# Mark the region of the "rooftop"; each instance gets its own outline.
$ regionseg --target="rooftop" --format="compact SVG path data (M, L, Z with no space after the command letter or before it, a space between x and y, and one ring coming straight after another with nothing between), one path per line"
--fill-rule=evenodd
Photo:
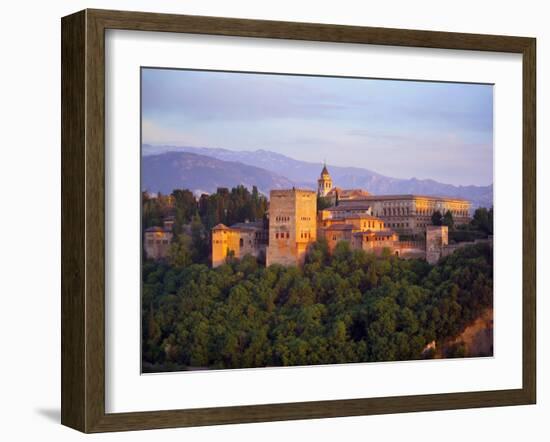
M333 230L338 231L351 230L355 228L355 226L351 224L333 224L333 225L326 227L325 226L325 230Z
M352 200L353 202L360 201L374 201L381 200L416 199L439 200L455 201L459 201L469 203L470 201L466 199L457 197L447 196L424 195L414 194L398 194L396 195L370 195L359 198Z
M354 235L360 236L364 235L369 236L378 236L376 237L385 236L391 236L395 233L391 230L382 230L376 231L368 230L366 231L362 231L354 232Z
M331 212L345 211L356 210L367 210L371 207L369 205L361 204L349 204L345 205L333 206L326 209L323 209Z
M343 217L346 219L364 219L369 220L382 221L382 219L378 217L366 214L353 214L351 215Z
M223 224L224 223L220 223L218 224L211 229L213 230L229 230L229 227Z
M256 221L254 222L242 222L233 224L230 228L233 229L252 229L256 230L264 228L263 221Z
M212 230L263 230L264 226L263 225L263 221L258 221L254 222L242 222L233 224L229 227L222 223L220 223L213 227Z
M270 196L273 194L290 194L298 192L301 193L305 193L316 194L316 191L310 189L302 188L294 188L294 187L290 189L274 189L270 190Z
M145 232L171 232L170 229L166 229L163 227L157 226L153 226L146 229L145 228Z
M339 197L356 196L354 195L363 196L371 196L371 195L368 191L361 189L343 189L339 187L333 187L328 193L328 195L334 195L337 193Z

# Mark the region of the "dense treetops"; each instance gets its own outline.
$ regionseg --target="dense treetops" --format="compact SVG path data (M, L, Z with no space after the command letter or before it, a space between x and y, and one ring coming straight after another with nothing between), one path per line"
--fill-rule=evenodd
M212 194L202 194L198 200L192 192L186 189L175 189L171 194L174 198L174 207L168 207L164 198L149 198L145 192L142 197L143 209L142 215L144 228L154 225L160 225L164 216L171 214L175 215L175 221L176 233L180 233L183 227L198 216L205 229L209 230L219 223L229 225L247 220L251 221L263 219L268 207L268 199L260 193L255 185L251 192L245 187L240 185L230 190L226 188L218 188L217 192Z
M326 242L318 241L311 249L303 268L273 265L265 269L253 257L247 256L240 261L234 259L214 270L203 264L145 262L143 268L142 318L143 322L143 371L182 370L192 368L233 368L405 360L429 357L423 350L429 342L455 336L484 310L492 306L492 249L486 243L464 248L432 266L421 260L402 260L388 254L379 258L359 250L351 250L347 242L340 242L332 256L328 254Z

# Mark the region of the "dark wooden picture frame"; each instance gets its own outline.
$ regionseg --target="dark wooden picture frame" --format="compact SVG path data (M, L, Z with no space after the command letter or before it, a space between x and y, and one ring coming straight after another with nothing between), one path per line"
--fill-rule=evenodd
M316 418L528 404L536 402L536 93L536 40L532 38L285 22L100 10L85 10L62 18L62 340L62 424L86 432L98 432ZM105 125L105 29L152 31L364 44L501 52L522 54L523 72L523 319L523 386L518 389L275 404L109 414L105 412Z

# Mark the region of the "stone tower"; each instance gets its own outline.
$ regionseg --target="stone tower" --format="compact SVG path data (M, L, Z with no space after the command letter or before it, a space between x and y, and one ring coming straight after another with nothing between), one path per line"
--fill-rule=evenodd
M442 256L443 249L448 245L448 226L435 226L431 225L426 227L426 259L428 263L432 264L436 264Z
M272 190L270 194L269 217L269 245L267 249L266 266L277 263L284 265L303 265L308 245L316 240L317 232L317 224L316 220L317 210L317 200L315 191L294 189L287 190Z
M320 176L318 180L318 195L323 197L327 195L327 194L333 187L333 183L325 163Z
M217 224L212 230L212 267L216 267L225 263L229 252L237 253L239 250L239 236L234 230L222 224Z

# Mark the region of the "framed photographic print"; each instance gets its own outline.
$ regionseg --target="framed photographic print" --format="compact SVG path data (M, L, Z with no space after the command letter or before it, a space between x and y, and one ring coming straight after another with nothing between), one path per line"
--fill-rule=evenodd
M85 10L62 19L62 423L85 432L96 432L529 404L536 401L535 300L536 237L535 200L535 40L531 38L97 10Z

